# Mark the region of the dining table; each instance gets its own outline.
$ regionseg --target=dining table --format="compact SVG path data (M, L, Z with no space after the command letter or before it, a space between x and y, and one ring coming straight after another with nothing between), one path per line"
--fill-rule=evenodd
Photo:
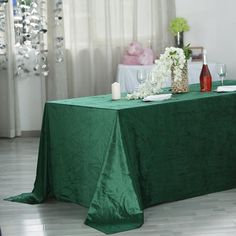
M199 84L190 84L188 93L173 94L170 99L162 101L146 102L142 100L129 100L124 93L120 100L113 101L110 94L45 102L39 149L36 177L32 192L10 197L6 200L31 204L37 204L45 202L48 198L54 198L60 201L74 202L89 209L84 223L104 233L109 234L130 230L141 227L144 222L144 209L155 205L194 197L219 191L236 188L236 91L221 93L215 91L220 82L214 82L212 92L200 92ZM226 80L224 85L236 85L236 80ZM168 87L163 93L169 93Z

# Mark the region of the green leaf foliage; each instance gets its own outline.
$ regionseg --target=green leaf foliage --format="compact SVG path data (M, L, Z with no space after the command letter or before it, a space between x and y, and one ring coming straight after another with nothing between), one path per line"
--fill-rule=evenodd
M186 60L190 59L190 58L192 54L192 50L190 48L190 44L189 44L185 46L184 46L183 50L186 58Z

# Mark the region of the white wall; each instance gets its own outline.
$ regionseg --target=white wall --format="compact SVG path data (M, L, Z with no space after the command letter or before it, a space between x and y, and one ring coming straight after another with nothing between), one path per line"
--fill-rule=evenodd
M191 46L203 46L207 49L208 53L208 60L214 62L221 62L227 64L228 74L227 79L236 79L236 66L235 62L236 52L236 17L235 13L236 7L236 1L234 0L188 0L176 0L176 15L180 17L185 17L188 21L191 28L190 31L185 33L185 43L191 43Z
M44 83L45 79L39 75L35 75L34 68L37 64L35 60L35 51L31 50L29 53L29 59L18 55L19 58L30 72L26 73L22 72L16 79L18 80L18 88L17 92L18 92L19 103L20 123L20 127L22 131L36 131L41 130L41 126L43 113L43 109L45 101L45 85Z
M24 131L30 131L41 130L41 125L43 113L43 103L42 94L41 83L41 79L39 76L31 75L21 79L19 78L18 86L19 104L20 118L21 130Z

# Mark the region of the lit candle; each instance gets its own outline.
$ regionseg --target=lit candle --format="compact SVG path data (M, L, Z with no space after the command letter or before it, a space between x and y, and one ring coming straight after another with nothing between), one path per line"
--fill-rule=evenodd
M113 83L111 87L112 91L112 100L119 100L121 97L120 84L118 82L114 82L116 83Z

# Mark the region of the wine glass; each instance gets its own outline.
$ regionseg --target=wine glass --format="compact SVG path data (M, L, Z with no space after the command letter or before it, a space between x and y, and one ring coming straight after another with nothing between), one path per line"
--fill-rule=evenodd
M144 83L147 77L147 72L144 70L138 70L137 73L137 80L139 83L140 84Z
M221 83L223 87L223 82L225 77L226 77L227 72L226 71L226 65L224 64L216 64L216 71L221 80Z

